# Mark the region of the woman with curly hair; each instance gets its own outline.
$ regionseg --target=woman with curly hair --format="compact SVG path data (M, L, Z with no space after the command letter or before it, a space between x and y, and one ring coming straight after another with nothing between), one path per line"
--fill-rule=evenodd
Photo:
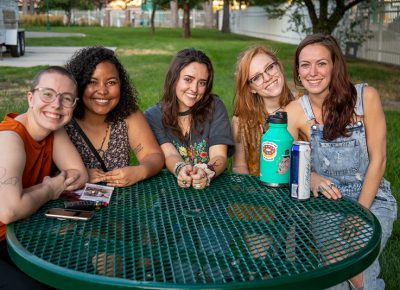
M382 227L381 251L391 234L393 224L397 214L397 204L391 193L389 182L383 178L386 162L386 129L385 118L381 103L379 94L374 88L364 84L353 85L349 79L345 60L336 39L330 35L318 33L306 37L297 47L293 72L295 84L306 91L305 95L288 105L286 109L288 113L288 128L295 139L302 134L311 144L312 151L311 160L311 186L314 196L321 194L330 199L337 199L343 196L353 199L372 211L378 219ZM374 263L362 273L350 279L348 284L354 289L384 289L384 281L378 278L380 269L378 258ZM335 217L328 216L325 224L335 226ZM317 241L321 242L322 236L316 235ZM337 228L340 228L341 221L337 221ZM324 223L324 217L317 222Z
M236 66L236 85L233 109L232 128L236 149L233 158L233 165L232 170L237 173L259 175L260 167L260 142L264 124L267 116L276 112L283 110L288 103L293 100L293 96L287 84L283 71L283 66L275 54L263 46L256 46L248 49L239 55Z
M102 47L89 47L77 51L71 59L67 62L66 67L75 77L78 85L78 100L74 113L74 118L66 127L67 132L80 154L88 170L91 183L103 182L110 186L127 186L152 176L159 172L164 165L164 156L147 122L137 104L137 92L130 84L129 76L112 50ZM131 148L139 162L138 166L130 166L130 152Z
M146 110L145 115L165 155L167 168L177 177L178 186L186 188L192 186L197 189L202 189L210 184L211 180L223 172L227 166L227 159L233 152L233 143L227 111L223 103L212 91L214 72L210 59L201 51L191 48L180 50L170 64L165 80L163 95L160 103Z

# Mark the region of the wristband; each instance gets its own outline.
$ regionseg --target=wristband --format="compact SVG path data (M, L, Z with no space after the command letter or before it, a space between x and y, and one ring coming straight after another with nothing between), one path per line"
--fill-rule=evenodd
M178 162L175 164L174 171L175 176L178 177L179 173L181 170L186 164L186 163L181 161L179 162Z
M208 187L210 183L213 177L214 177L216 173L213 168L213 167L206 164L202 164L198 163L200 164L195 164L194 167L196 167L200 169L204 170L207 176L207 185Z

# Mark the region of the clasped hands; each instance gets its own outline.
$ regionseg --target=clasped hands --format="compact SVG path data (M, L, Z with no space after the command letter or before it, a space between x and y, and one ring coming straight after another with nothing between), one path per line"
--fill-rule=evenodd
M189 165L191 164L187 164L183 166L182 167L177 175L177 179L178 185L182 188L187 188L191 186L196 189L204 189L209 183L208 177L207 174L204 169L198 168L200 167Z
M93 168L88 170L89 174L89 183L97 183L101 182L105 183L109 186L116 187L121 187L128 186L138 181L136 179L137 174L134 173L135 167L131 166L115 169L111 171L105 172L100 169Z
M47 185L50 189L49 194L50 194L49 198L53 200L59 198L59 197L63 191L72 191L83 187L84 185L80 180L81 174L78 170L72 169L64 170L55 176L51 177L47 175L43 180L43 184Z

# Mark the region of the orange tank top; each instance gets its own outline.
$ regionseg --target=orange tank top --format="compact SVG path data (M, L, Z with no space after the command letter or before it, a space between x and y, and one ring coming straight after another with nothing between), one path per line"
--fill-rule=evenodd
M14 131L20 136L23 141L26 154L26 162L22 178L22 185L24 189L40 183L43 181L44 177L50 174L52 163L52 155L54 135L52 133L40 142L35 141L31 136L24 126L24 125L14 119L19 114L9 113L0 124L0 131ZM0 222L0 241L5 240L6 226Z

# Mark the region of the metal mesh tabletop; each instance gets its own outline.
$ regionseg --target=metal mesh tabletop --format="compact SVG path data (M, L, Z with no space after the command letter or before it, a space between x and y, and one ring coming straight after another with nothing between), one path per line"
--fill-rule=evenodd
M184 189L177 187L175 177L164 170L156 177L129 187L115 189L109 207L98 210L91 221L71 221L46 218L43 213L50 207L62 207L62 201L49 202L30 218L7 226L7 238L11 257L18 266L30 275L56 288L69 289L107 289L129 287L141 289L173 288L178 289L263 289L267 287L274 289L300 288L315 289L331 286L349 278L360 272L370 265L379 253L381 229L376 218L357 203L348 199L333 201L321 197L299 202L290 198L286 189L276 189L262 186L256 177L226 173L219 177L206 190Z

